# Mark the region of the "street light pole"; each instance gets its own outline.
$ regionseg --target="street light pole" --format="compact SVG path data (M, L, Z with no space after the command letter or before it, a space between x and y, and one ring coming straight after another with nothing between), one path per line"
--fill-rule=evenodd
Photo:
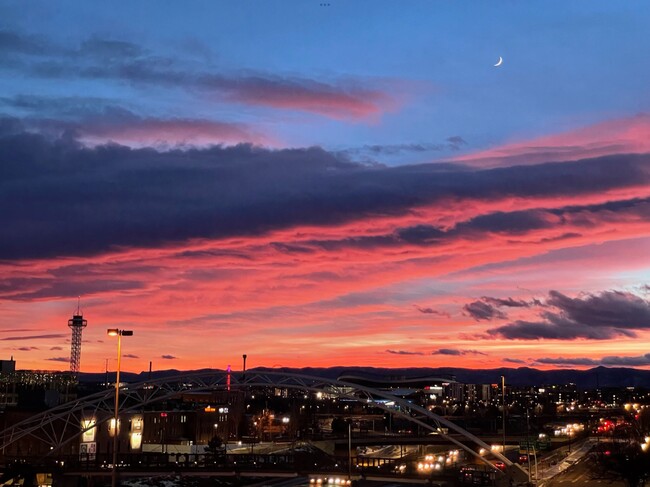
M506 443L506 410L505 387L505 376L501 376L502 382L502 405L503 409L502 416L503 441L503 445L502 454L505 455Z
M352 423L351 418L348 423L348 481L351 481L352 473Z
M528 467L528 482L531 483L531 470L530 449L530 432L529 415L529 411L527 407L526 412L526 451ZM534 445L533 448L534 450Z
M119 405L119 391L120 381L121 359L121 340L122 336L132 336L134 331L115 329L107 329L107 335L112 336L117 336L117 364L115 388L114 418L113 433L112 471L111 487L116 487L117 483L117 457L118 435Z

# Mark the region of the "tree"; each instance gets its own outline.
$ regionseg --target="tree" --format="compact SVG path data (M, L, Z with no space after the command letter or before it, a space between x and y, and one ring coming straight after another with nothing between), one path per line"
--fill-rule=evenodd
M216 464L217 459L221 457L225 456L226 448L225 444L222 439L222 438L215 434L208 442L207 446L204 447L205 451L213 460Z
M645 480L650 478L650 452L642 450L641 444L636 441L615 441L610 443L601 443L598 451L595 456L596 462L599 467L601 475L605 478L616 479L622 479L631 487L636 487L644 484Z
M348 431L348 423L341 417L335 417L332 421L331 425L332 433L336 435L347 435Z

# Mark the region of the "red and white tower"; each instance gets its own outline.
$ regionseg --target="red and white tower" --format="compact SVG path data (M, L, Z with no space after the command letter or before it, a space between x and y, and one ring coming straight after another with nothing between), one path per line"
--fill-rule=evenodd
M70 367L70 371L75 377L78 373L80 368L80 362L82 338L82 331L87 325L87 320L84 319L78 302L78 307L76 312L68 322L68 326L72 329L71 344Z

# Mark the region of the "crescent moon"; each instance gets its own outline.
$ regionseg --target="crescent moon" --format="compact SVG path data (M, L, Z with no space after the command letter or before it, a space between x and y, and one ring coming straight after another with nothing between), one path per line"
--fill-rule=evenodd
M503 59L500 55L498 62L494 65L494 67L498 67L502 65L503 61Z

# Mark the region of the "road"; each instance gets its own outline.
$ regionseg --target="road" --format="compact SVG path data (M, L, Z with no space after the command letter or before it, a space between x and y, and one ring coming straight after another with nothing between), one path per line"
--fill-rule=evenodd
M587 439L582 444L576 445L575 449L561 462L543 472L540 472L540 481L537 486L544 487L583 487L594 486L623 487L627 485L623 480L613 480L610 478L602 478L596 473L597 469L592 460L587 454L597 441L592 439Z
M604 478L600 477L596 474L597 470L592 460L587 458L577 463L544 484L547 487L585 487L592 486L623 487L627 485L623 480L613 480L610 478Z

